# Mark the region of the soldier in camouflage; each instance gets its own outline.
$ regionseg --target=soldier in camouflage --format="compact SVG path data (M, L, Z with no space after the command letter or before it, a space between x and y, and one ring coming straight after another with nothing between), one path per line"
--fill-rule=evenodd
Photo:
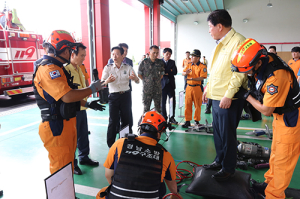
M161 111L161 99L162 95L161 78L163 77L164 73L164 63L161 59L157 59L158 53L159 55L159 50L158 46L154 45L150 47L150 58L148 58L144 60L140 63L138 71L138 75L141 80L143 80L143 96L144 112L146 112L150 110L151 103L153 98L155 109L156 111L160 113Z

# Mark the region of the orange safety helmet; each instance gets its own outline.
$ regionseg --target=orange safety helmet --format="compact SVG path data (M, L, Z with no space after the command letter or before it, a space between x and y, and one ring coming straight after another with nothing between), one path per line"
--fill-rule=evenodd
M65 48L69 48L71 49L75 47L76 45L75 41L69 32L62 30L53 30L46 43L52 45L49 47L53 47L55 52L62 52Z
M254 39L248 38L242 43L238 46L234 53L232 57L231 63L232 65L231 67L232 71L237 72L245 73L248 72L256 65L260 58L268 56L267 55L267 50L261 45L256 41Z
M161 114L156 111L149 111L145 113L141 118L139 125L140 126L142 131L144 131L152 133L162 133L165 129L166 131L167 124L164 118Z

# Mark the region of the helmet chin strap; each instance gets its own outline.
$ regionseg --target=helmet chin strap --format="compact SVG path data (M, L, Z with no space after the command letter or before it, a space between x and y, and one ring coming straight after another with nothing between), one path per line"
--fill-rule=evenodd
M64 61L66 62L64 63L70 64L70 59L68 60L63 57L59 55L56 55L56 57L58 57Z

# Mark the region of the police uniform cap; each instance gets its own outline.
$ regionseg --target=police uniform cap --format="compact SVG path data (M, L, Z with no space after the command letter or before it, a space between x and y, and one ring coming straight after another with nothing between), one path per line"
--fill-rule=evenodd
M196 49L194 49L191 55L192 56L200 57L201 55L201 54L200 50Z

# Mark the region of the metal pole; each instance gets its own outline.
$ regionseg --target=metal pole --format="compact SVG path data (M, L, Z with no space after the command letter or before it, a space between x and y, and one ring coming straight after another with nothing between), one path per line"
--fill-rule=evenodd
M87 10L88 18L88 26L89 42L89 46L90 54L89 52L90 66L90 71L92 75L92 73L94 68L96 68L95 48L95 31L94 14L94 0L87 0L87 5L88 12ZM96 97L96 95L94 92L93 97ZM91 74L91 78L93 79L93 77Z

